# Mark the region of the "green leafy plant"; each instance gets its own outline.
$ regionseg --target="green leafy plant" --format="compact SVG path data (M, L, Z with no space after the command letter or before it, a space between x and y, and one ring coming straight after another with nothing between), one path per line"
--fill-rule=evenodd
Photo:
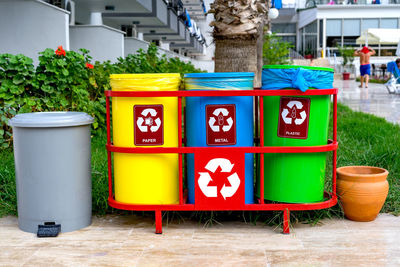
M10 145L12 138L11 128L8 124L9 119L19 113L39 111L83 111L94 117L93 132L105 130L105 101L104 90L110 90L110 74L129 73L163 73L173 72L177 73L200 72L190 63L186 63L177 58L169 58L158 55L158 48L152 43L147 50L138 50L136 54L128 55L125 59L120 57L116 63L106 62L97 62L92 65L88 50L82 49L78 52L64 50L60 45L57 50L47 49L40 53L38 66L35 70L33 60L23 55L0 54L0 147L6 148Z
M337 48L338 49L340 54L343 58L342 64L343 68L343 72L346 72L347 68L347 67L351 67L353 65L354 57L354 49L350 46L344 46L342 47L338 45Z
M307 47L304 52L304 57L307 59L312 59L314 56L313 50L310 44L308 44Z
M80 111L88 113L94 117L94 121L93 126L95 130L99 127L99 121L104 124L104 107L105 101L103 95L99 93L97 85L95 81L94 66L90 64L91 58L88 50L80 49L81 54L74 51L63 51L57 52L60 48L55 52L51 49L47 49L39 54L39 64L36 70L36 78L38 82L38 89L36 94L40 100L40 105L38 102L38 110L55 111Z
M313 53L311 47L312 46L308 46L304 53L304 55L312 55Z
M166 71L166 59L158 56L158 49L154 44L150 44L146 52L140 48L135 54L131 54L127 55L125 59L120 57L116 66L120 69L122 73L160 73Z
M35 76L35 70L33 64L33 60L23 55L0 54L0 133L0 147L4 148L9 146L12 137L11 128L8 124L9 119L19 113L30 112L36 104L36 99L34 96L34 91L38 85Z
M202 72L195 68L190 62L188 63L182 61L178 58L168 58L164 55L161 56L158 52L158 48L154 44L150 44L147 50L139 49L135 54L131 54L127 55L125 59L121 58L118 59L118 63L116 65L117 73L181 73Z
M289 64L292 62L291 61L289 57L290 49L294 47L291 43L283 41L282 38L278 37L273 32L272 34L268 34L265 36L263 48L263 56L264 64L271 65L282 65Z
M182 61L178 58L169 58L167 64L167 66L168 72L173 73L182 73L180 74L189 73L194 73L203 72L200 70L195 68L194 65L189 62L187 63L183 61Z

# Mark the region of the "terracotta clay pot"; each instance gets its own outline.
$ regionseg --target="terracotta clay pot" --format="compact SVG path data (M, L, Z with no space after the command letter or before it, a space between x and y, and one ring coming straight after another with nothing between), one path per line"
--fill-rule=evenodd
M346 166L337 169L337 193L342 205L346 217L351 220L365 222L374 220L379 213L386 199L388 193L389 185L386 179L388 175L388 171L382 168L365 166Z
M349 80L350 78L350 73L348 72L344 72L342 73L343 77L343 80Z

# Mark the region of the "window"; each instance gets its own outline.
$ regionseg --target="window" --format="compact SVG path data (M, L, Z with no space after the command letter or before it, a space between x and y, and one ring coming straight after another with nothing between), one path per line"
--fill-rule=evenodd
M345 19L343 23L343 36L360 36L360 19Z
M291 43L294 47L295 50L296 46L296 36L279 36L283 39L281 40L287 42Z
M375 18L376 19L363 19L361 23L361 31L362 31L372 28L379 28L379 19Z
M396 18L382 18L381 20L381 24L380 28L395 29L399 28L398 27L398 19Z
M342 20L340 19L328 19L326 23L326 28L327 36L341 36L342 34L342 27L341 29Z
M327 40L327 47L332 47L341 46L341 36L331 36L333 37L328 37Z
M125 36L128 37L132 37L133 35L133 26L131 25L121 25L121 30L125 32Z
M271 31L275 33L291 33L295 34L296 32L296 24L294 23L278 23L276 24L272 24L272 28Z
M360 36L347 36L343 38L343 45L346 46L359 47L358 43L357 45L356 43L356 39Z
M275 23L277 24L272 24L271 31L277 34L275 35L283 39L283 41L288 42L294 45L295 48L296 46L296 27L297 27L296 23Z
M313 21L315 22L309 24L304 27L305 33L317 33L317 21Z
M319 34L319 47L322 47L323 45L323 20L319 20L320 25L319 30L320 31Z

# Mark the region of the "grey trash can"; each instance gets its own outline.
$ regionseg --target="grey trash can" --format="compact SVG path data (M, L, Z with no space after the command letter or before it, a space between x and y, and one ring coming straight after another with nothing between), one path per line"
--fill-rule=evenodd
M91 225L92 202L91 195L91 147L90 126L93 121L92 117L85 113L79 112L42 112L19 114L10 120L10 124L13 128L15 166L18 208L18 223L21 230L33 233L38 232L38 225L61 224L61 232L73 231Z

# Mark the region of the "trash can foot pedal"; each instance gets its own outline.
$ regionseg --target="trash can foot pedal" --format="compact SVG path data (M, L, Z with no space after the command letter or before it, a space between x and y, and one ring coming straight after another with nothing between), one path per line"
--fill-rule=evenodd
M55 224L55 222L45 222L44 225L38 225L37 237L57 237L58 235L61 231L61 224Z

